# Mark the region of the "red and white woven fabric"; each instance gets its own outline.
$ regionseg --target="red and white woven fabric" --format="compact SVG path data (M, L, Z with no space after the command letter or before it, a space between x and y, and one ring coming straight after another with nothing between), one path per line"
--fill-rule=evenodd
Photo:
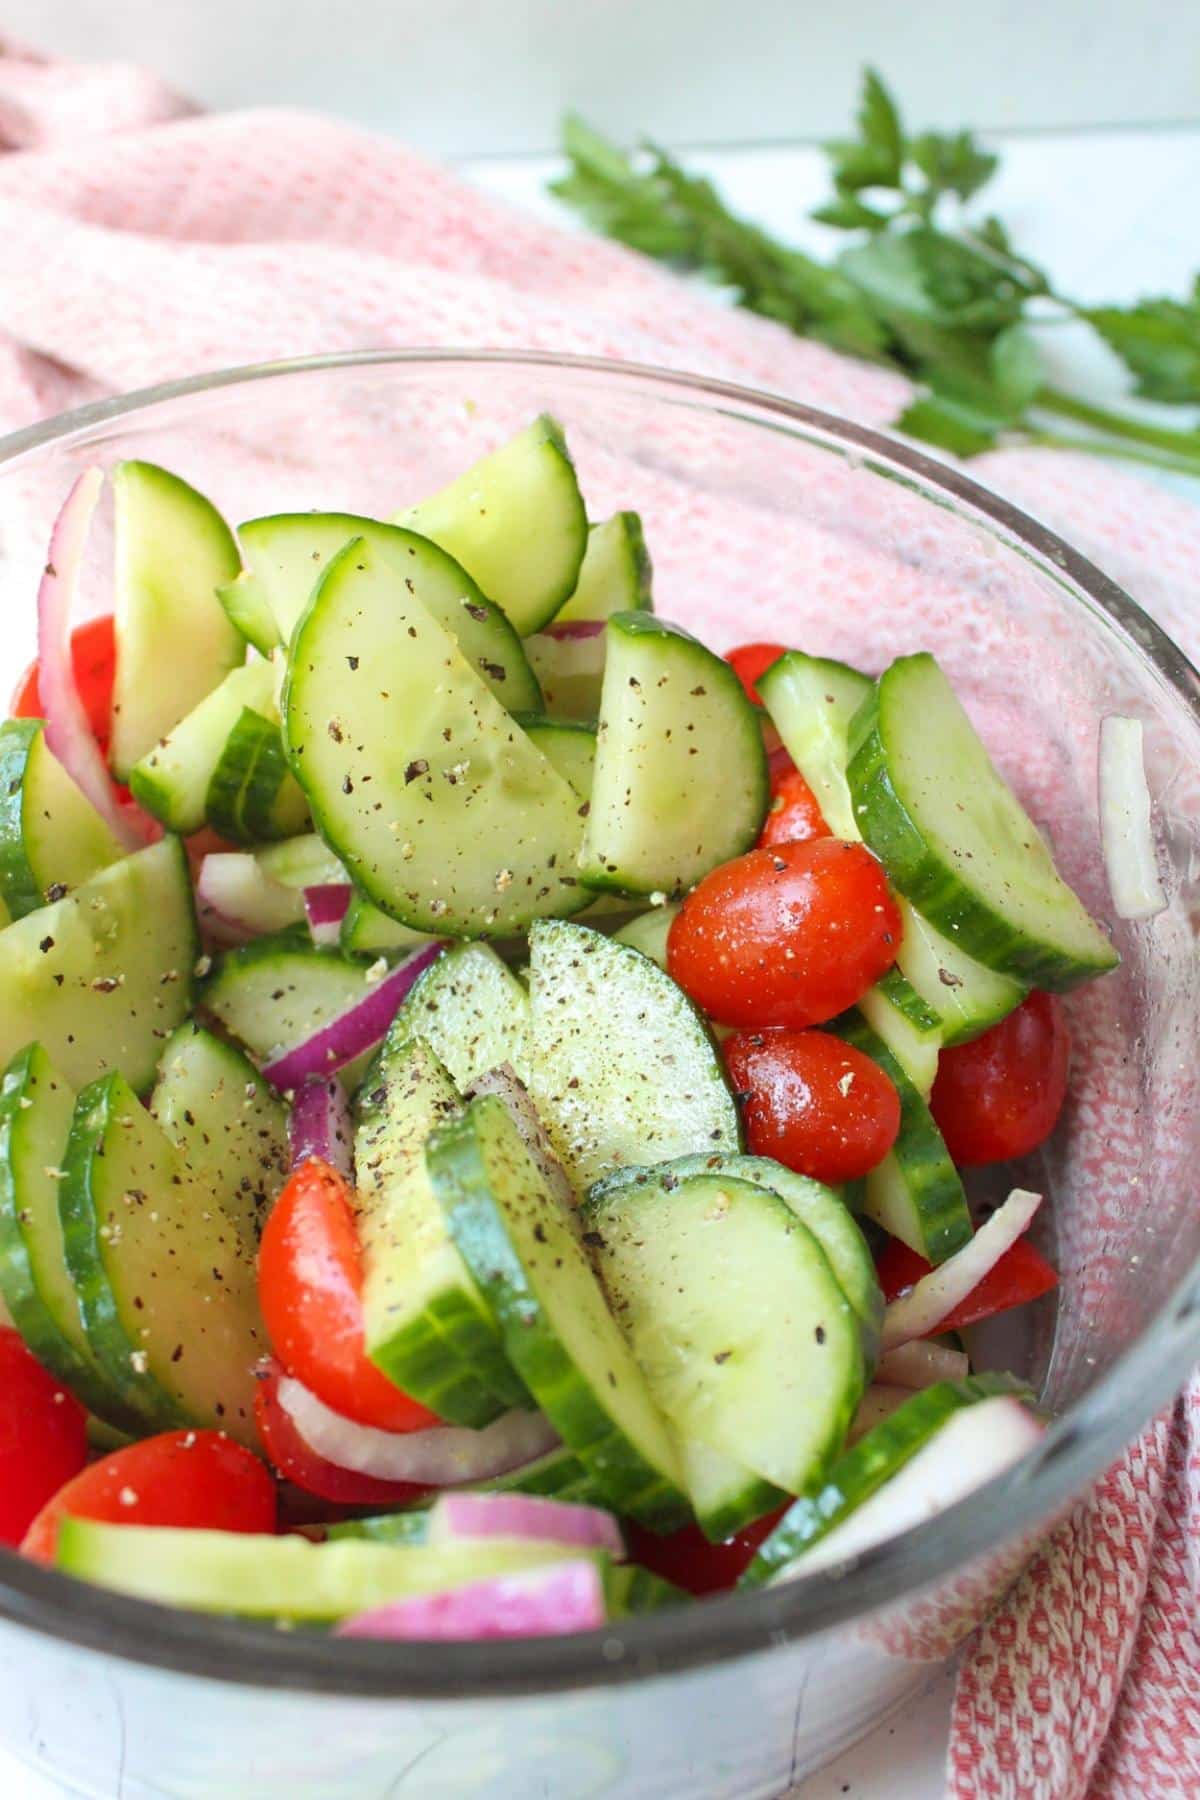
M906 391L900 378L842 359L767 322L733 312L617 247L543 226L498 205L393 143L324 119L276 111L203 118L141 71L115 67L66 68L10 48L0 64L0 428L11 428L92 397L198 371L277 356L385 345L519 346L616 356L708 373L779 391L880 426L894 417ZM947 1779L951 1800L1195 1800L1200 1791L1200 1382L1150 1427L1055 1536L969 1650L958 1685ZM1200 649L1200 510L1132 478L1051 453L1002 452L977 461L972 471L1061 529L1139 599L1195 655Z

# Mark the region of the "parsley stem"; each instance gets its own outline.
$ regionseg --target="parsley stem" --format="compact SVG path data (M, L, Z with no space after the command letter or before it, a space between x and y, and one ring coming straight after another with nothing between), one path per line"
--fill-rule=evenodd
M1184 457L1200 468L1200 431L1185 431L1159 426L1101 407L1055 389L1043 388L1035 395L1034 406L1088 426L1108 436L1154 447L1174 457ZM1092 447L1085 443L1081 447Z
M1085 437L1067 433L1031 431L1022 434L1022 443L1042 448L1061 450L1131 462L1200 479L1200 451L1191 455L1172 454L1155 448L1131 445L1128 441L1110 442L1094 437Z

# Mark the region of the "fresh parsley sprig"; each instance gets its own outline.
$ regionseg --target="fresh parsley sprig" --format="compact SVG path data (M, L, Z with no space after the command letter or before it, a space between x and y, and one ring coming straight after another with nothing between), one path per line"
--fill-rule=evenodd
M551 189L604 234L678 269L699 272L731 291L739 304L842 351L905 371L917 385L918 395L895 422L900 429L967 457L1003 441L1050 444L1141 461L1200 476L1200 430L1169 428L1059 391L1048 382L1033 325L1056 319L1079 319L1096 330L1134 376L1137 394L1169 405L1200 406L1200 275L1185 299L1147 298L1130 307L1083 305L1058 290L1047 273L1017 251L1001 221L968 207L994 176L999 161L968 132L907 134L896 103L877 73L867 70L856 119L856 135L827 144L833 193L812 216L848 235L844 249L827 263L787 245L729 209L711 183L692 174L651 142L630 155L573 116L564 123L563 144L569 168ZM1060 419L1084 429L1064 433Z

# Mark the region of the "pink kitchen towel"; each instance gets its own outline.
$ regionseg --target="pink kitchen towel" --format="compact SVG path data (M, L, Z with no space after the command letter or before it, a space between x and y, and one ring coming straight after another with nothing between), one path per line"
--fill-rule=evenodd
M145 73L125 67L53 65L10 45L0 58L0 429L11 429L91 398L217 367L312 352L401 345L522 347L613 356L714 375L775 391L885 427L907 392L902 378L848 360L720 303L616 246L541 224L499 205L395 143L323 118L268 110L204 118ZM1196 1800L1200 1785L1200 1381L1148 1429L1053 1536L999 1611L969 1646L958 1683L946 1787L955 1800ZM1200 506L1084 460L1047 452L1002 451L975 461L971 472L1044 518L1095 559L1196 656L1200 649Z

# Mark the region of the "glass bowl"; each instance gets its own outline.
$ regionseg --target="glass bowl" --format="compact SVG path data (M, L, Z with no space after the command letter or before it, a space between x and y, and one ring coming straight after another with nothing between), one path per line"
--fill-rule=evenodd
M270 510L319 506L385 514L433 489L544 408L564 421L593 517L627 505L641 511L655 563L658 608L722 649L739 640L774 637L872 668L919 646L939 655L1071 880L1112 928L1123 958L1120 972L1069 1000L1076 1055L1071 1100L1051 1147L1016 1176L1049 1192L1040 1227L1063 1272L1057 1304L1038 1303L1000 1352L1030 1373L1054 1422L1040 1447L1000 1479L843 1570L570 1639L450 1647L354 1642L157 1609L0 1554L0 1729L12 1749L78 1791L100 1795L357 1796L415 1791L425 1795L769 1795L781 1792L911 1693L979 1620L1052 1523L1176 1389L1200 1354L1200 1220L1192 1174L1200 1164L1200 996L1193 920L1199 915L1200 710L1197 675L1181 653L1121 591L1055 535L959 473L850 422L730 385L612 363L509 353L376 352L229 371L90 406L0 442L0 531L10 675L33 650L35 592L52 518L74 474L130 455L164 462L204 488L233 521ZM1168 910L1147 924L1112 920L1095 817L1098 721L1112 711L1142 718ZM110 521L101 513L89 557L86 607L104 607Z

